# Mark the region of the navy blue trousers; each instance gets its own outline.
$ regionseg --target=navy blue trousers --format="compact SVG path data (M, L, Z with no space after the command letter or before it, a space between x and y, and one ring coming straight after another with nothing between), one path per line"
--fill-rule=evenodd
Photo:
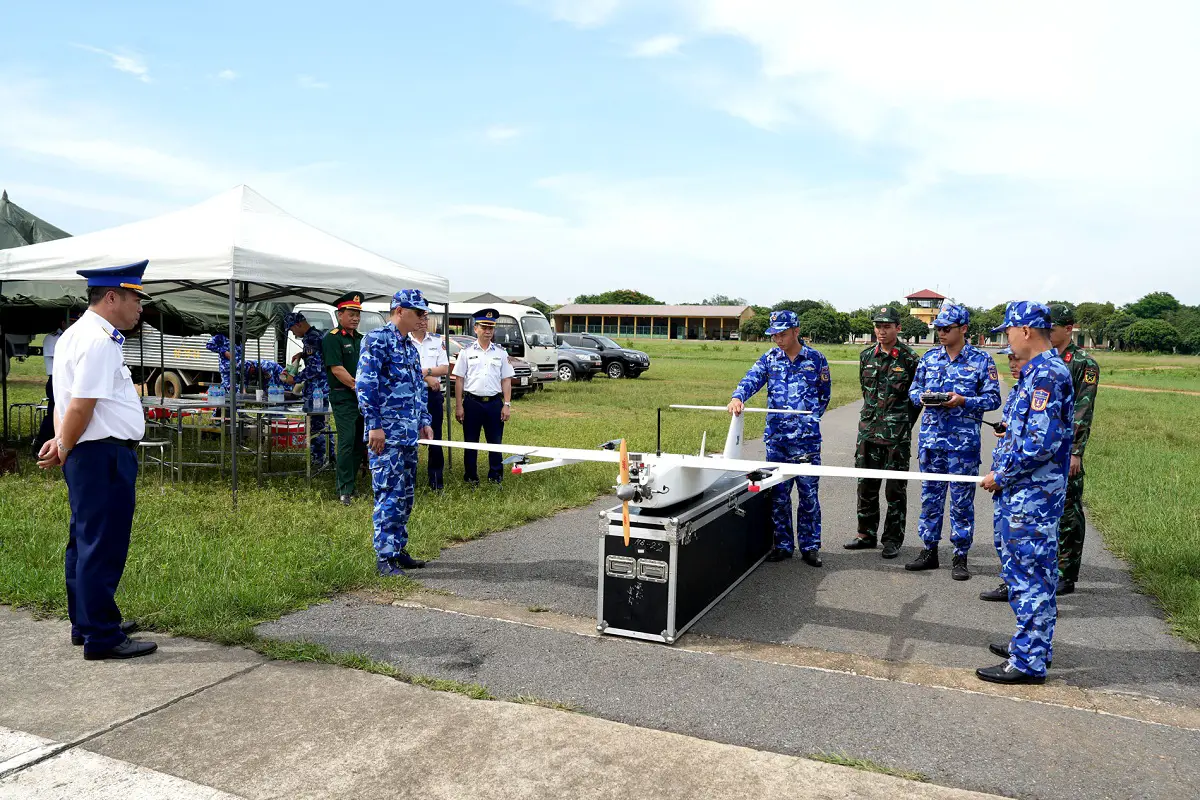
M427 409L432 419L431 425L435 439L442 439L444 408L444 394L440 391L428 391ZM440 473L444 467L444 456L441 447L432 446L427 448L428 452L427 469L431 475L435 472ZM464 398L464 414L465 412L465 403L468 398Z
M63 469L68 491L71 514L68 543L65 555L65 577L69 616L72 623L72 635L83 636L85 652L104 651L121 644L127 637L118 629L123 618L114 598L126 564L134 512L138 466L135 450L113 442L88 441L77 445L69 454Z
M502 395L495 395L489 402L482 402L470 395L464 395L463 441L467 442L478 443L481 429L488 444L501 444L504 424L500 417L503 406ZM477 465L477 450L464 450L464 479L469 482L478 482ZM503 454L493 452L488 454L489 462L488 479L498 483L502 480L503 468Z

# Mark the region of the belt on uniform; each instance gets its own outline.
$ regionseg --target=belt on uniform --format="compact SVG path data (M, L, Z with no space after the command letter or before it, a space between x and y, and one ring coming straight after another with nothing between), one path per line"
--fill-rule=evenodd
M496 394L488 396L484 396L466 392L467 396L479 402L487 403L500 398L501 394Z
M138 442L137 440L121 439L113 437L106 437L92 441L116 444L131 449L136 449Z

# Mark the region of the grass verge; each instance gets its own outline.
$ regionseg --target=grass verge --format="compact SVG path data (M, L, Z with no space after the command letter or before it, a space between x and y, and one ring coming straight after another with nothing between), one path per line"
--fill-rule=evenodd
M897 769L866 759L852 757L841 754L819 752L807 756L813 760L854 768L859 770L901 778L907 780L921 782L929 782L928 776L918 772Z

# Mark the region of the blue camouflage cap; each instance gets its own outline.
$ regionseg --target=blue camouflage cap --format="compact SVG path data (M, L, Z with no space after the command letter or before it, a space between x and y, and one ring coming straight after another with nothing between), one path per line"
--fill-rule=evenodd
M773 311L770 315L770 323L765 332L767 335L771 335L783 332L791 328L798 327L799 323L798 318L795 312L788 310Z
M283 318L283 326L285 329L289 329L301 322L307 322L306 318L303 313L298 311L285 314Z
M394 310L398 308L408 308L428 312L429 307L421 291L417 289L401 289L394 294L390 303L390 310Z
M1011 301L1006 306L1003 324L991 330L992 333L998 333L1012 327L1052 328L1050 310L1045 304L1034 301Z
M964 306L946 302L948 303L944 303L939 313L932 323L935 328L948 327L960 325L968 325L970 317L968 309Z
M997 354L1000 355L1012 355L1013 353L1011 346L1006 346L999 350Z

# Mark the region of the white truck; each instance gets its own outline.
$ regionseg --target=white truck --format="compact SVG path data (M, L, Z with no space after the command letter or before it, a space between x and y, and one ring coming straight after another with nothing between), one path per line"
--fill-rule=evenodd
M203 392L209 384L219 381L219 356L205 348L212 335L181 336L163 335L148 322L144 322L139 336L128 336L124 345L125 364L129 367L136 383L145 383L155 395L177 398L186 393ZM244 357L248 360L271 359L286 365L292 356L301 349L300 342L289 333L284 343L279 340L278 323L268 328L261 337L249 340L244 347ZM295 305L295 310L302 311L310 324L324 332L336 326L336 310L333 306L315 303ZM365 333L384 324L383 318L376 312L363 310L359 331Z

